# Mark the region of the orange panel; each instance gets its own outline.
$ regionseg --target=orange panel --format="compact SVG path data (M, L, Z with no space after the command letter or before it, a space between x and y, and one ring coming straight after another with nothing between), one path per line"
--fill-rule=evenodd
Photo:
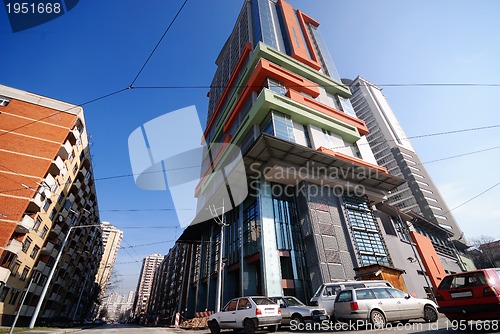
M315 55L314 50L310 48L311 42L312 41L306 42L303 37L310 38L306 30L302 35L300 31L303 31L299 25L298 19L291 5L282 0L279 0L278 3L282 10L285 22L286 28L290 42L292 50L292 57L312 67L317 70L321 68L320 64L315 59L311 59L307 51L308 49L312 55Z
M317 151L328 154L346 161L360 165L364 167L366 167L377 170L379 172L386 173L384 174L389 174L386 168L381 166L375 165L367 162L361 159L357 158L341 153L332 150L324 147L318 147Z
M346 123L357 128L360 134L364 135L368 133L368 129L364 121L351 116L344 113L301 94L291 89L289 89L286 95L288 97L295 101L314 109L334 118Z
M442 279L446 274L441 262L430 239L418 233L411 231L410 234L412 239L415 243L420 257L426 270L427 275L430 279L434 288L436 290Z
M299 10L297 10L297 16L303 32L307 46L308 47L311 54L311 59L315 62L315 66L311 66L317 70L321 70L321 66L319 63L319 59L318 55L317 55L313 44L312 39L307 28L307 24L311 24L317 27L319 26L319 22L313 19Z
M252 49L251 44L247 43L240 57L232 74L220 99L218 104L214 110L205 130L204 134L204 138L206 138L224 102L228 94L231 89L234 82L238 76L239 73Z
M260 90L263 83L266 78L270 78L282 82L285 86L294 88L299 91L315 97L319 96L319 89L317 84L264 59L260 59L256 66L246 85L227 120L224 126L224 132L228 131L241 110L250 96L252 92Z
M204 184L206 180L213 171L213 168L216 164L224 151L223 148L225 147L222 145L216 153L210 165L210 166L205 173L198 184L195 189L195 195L198 195L202 185ZM232 137L230 134L226 135L224 140L221 144L227 144L231 141Z

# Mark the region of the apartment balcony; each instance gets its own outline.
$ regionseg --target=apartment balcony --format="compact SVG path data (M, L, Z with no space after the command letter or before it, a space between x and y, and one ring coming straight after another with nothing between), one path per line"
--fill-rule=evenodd
M82 184L80 180L79 179L75 179L74 184L73 182L73 186L76 186L78 190L79 189L82 189Z
M5 285L7 281L10 276L11 272L8 268L0 267L0 285Z
M34 219L30 217L31 216L25 214L22 219L22 220L18 222L15 231L18 233L24 233L22 234L28 233L33 228L35 223Z
M4 250L10 252L14 254L17 254L21 251L22 247L22 242L12 239L13 240L10 240L6 247L5 246Z
M76 145L77 140L80 139L81 135L76 126L69 132L67 139L74 145L75 143Z
M87 168L84 166L82 166L79 171L84 176L84 180L88 172Z
M28 206L27 211L32 212L42 211L41 210L45 204L46 198L46 194L36 191L34 196L33 199L32 197Z
M68 140L63 144L62 144L59 150L58 156L59 156L64 160L68 159L69 155L71 154L73 150L71 142Z
M46 255L50 255L53 251L55 246L53 245L55 244L49 241L48 241L44 247L42 248L41 253Z
M63 171L67 171L66 165L64 163L63 159L59 156L57 156L56 159L53 160L50 167L49 168L49 173L54 176L60 175L61 173L64 174L66 173Z

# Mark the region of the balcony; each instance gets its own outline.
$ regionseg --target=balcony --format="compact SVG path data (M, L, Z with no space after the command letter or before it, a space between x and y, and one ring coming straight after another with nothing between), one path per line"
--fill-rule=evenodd
M5 285L11 273L11 271L10 270L6 268L0 267L0 285Z
M72 152L73 151L71 142L67 140L64 144L62 144L59 150L58 156L59 156L64 160L68 159L69 156Z
M54 243L50 242L47 242L45 246L42 248L41 253L46 255L50 255L54 249Z
M53 160L49 169L49 173L54 176L60 175L61 174L65 174L64 170L65 171L67 171L66 165L64 163L63 159L59 156L57 156L56 159Z
M22 219L22 220L18 222L16 228L14 232L26 234L24 233L29 233L30 230L33 229L35 223L34 219L29 216L25 214Z
M8 251L14 254L18 254L21 250L23 245L22 242L12 239L13 240L10 240L6 247L3 249L6 251Z
M27 209L27 211L32 212L36 212L41 210L45 204L46 199L46 195L37 191L32 199L31 199Z
M77 127L76 126L69 132L68 137L68 139L73 145L76 144L77 140L80 139L81 135Z

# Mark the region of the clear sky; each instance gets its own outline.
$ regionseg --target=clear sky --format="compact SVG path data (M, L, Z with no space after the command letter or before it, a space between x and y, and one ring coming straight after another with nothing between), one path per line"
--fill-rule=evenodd
M406 133L413 136L495 125L500 124L498 101L500 94L500 19L500 1L494 0L422 0L416 1L374 0L289 0L291 4L319 21L321 30L341 76L353 79L359 75L383 87L383 91ZM53 21L22 32L12 33L4 7L0 9L0 84L6 85L75 104L86 102L129 86L177 12L184 0L110 0L106 1L81 1L73 10ZM121 291L135 290L140 264L132 263L151 253L166 253L181 232L168 192L139 190L135 185L131 173L127 140L132 131L146 122L165 113L195 104L203 124L206 118L208 88L174 89L141 89L137 87L83 106L90 138L101 219L124 229L124 247L154 243L153 245L120 249L115 269L122 276ZM214 61L230 33L244 0L189 0L136 82L134 86L209 86L216 68ZM411 142L424 162L491 148L484 152L425 164L450 209L455 208L500 182L498 167L500 163L500 128L489 129L415 139ZM500 238L500 185L452 211L468 238L484 235ZM494 84L498 86L414 86L420 83L459 83Z

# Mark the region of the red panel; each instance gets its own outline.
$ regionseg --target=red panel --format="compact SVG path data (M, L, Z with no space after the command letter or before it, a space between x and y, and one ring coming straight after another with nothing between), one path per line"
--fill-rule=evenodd
M302 30L299 26L296 15L292 6L283 0L279 0L278 3L282 10L288 35L290 42L292 50L292 57L312 67L317 70L321 68L320 64L316 60L310 58L306 48L309 48L310 53L316 55L311 47L311 41L306 42L302 36L302 35L307 38L310 38L306 30L303 34L299 34Z
M436 290L442 279L446 274L438 256L430 239L418 233L411 231L410 234L412 239L415 243L420 257L426 270L427 275L430 279L434 288Z
M286 95L288 97L295 101L305 105L316 110L350 125L356 127L361 135L364 135L368 133L368 129L364 121L351 116L344 113L301 94L291 89L289 89Z
M239 73L246 60L252 49L250 43L247 43L230 78L224 91L220 99L218 104L214 110L205 130L204 135L205 139L208 134L221 108Z

